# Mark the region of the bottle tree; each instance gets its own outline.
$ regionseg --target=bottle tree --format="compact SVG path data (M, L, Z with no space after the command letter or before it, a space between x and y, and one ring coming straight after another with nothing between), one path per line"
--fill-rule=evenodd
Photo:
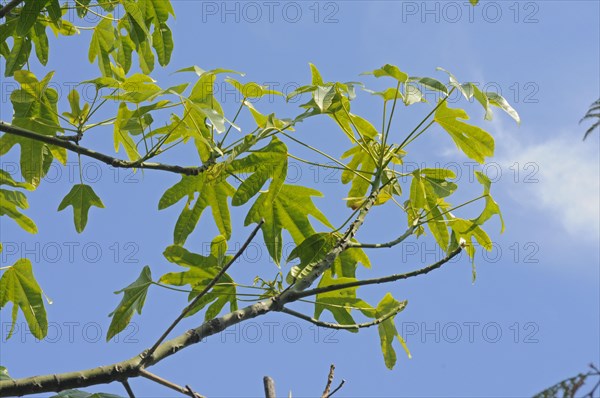
M20 176L0 169L0 213L3 224L12 222L33 235L38 227L23 211L28 208L27 195L34 195L53 162L65 165L68 159L90 158L113 167L180 175L180 181L165 191L157 204L159 211L177 205L181 211L174 225L172 244L164 249L164 258L173 264L173 272L157 276L149 265L140 269L139 277L117 293L123 297L111 315L107 340L123 331L136 312L141 312L150 291L164 287L186 291L187 304L172 313L173 321L163 331L145 330L158 336L152 347L141 347L138 355L92 369L18 379L11 378L5 366L0 369L0 397L57 391L61 397L90 395L74 389L113 382L123 383L129 396L134 396L127 380L140 376L194 397L199 394L150 373L152 366L210 336L247 320L281 312L319 326L356 332L363 328L377 327L384 361L388 369L396 365L396 346L411 354L393 323L408 303L379 288L381 301L369 303L361 298L361 292L373 285L385 285L433 272L463 251L473 260L477 244L490 251L493 242L483 228L489 219L502 214L491 194L491 182L482 172L475 172L482 193L462 204L451 199L459 187L453 170L427 167L405 173L402 165L410 156L411 144L434 128L445 132L466 157L480 163L494 155L494 138L482 128L469 122L466 110L448 105L449 95L456 94L482 105L487 120L492 119L492 108L497 106L519 122L519 116L501 95L481 91L475 83L462 82L449 72L439 69L447 84L433 77L414 77L389 63L363 75L361 83L324 80L316 66L310 65L311 81L287 95L246 79L241 73L225 69L204 70L195 66L178 70L186 83L166 88L151 77L155 65L168 66L175 42L168 24L175 12L168 0L79 0L62 4L57 0L11 0L0 9L0 50L6 79L13 79L20 87L11 93L12 120L0 121L0 154L20 153ZM49 59L49 32L66 42L76 33L90 36L89 61L97 64L99 76L81 83L94 88L93 100L83 101L75 88L63 102L52 85L53 71L37 76L28 69L33 53L43 67ZM13 264L1 264L0 305L14 324L21 313L35 338L43 339L48 329L43 293L30 260L24 257ZM391 248L429 233L445 254L441 260L406 273L359 279L357 268L371 268L370 249ZM321 193L313 187L285 183L290 159L314 166L340 170L348 193L344 199L348 220L336 226L314 203ZM387 242L362 243L358 233L375 207L401 208L406 220L404 231ZM256 265L256 280L233 280L228 272L253 239L262 239L272 260L280 267L275 278ZM104 207L101 197L82 180L74 185L57 207L73 220L77 233L85 231L90 207ZM303 137L303 121L315 118L332 119L347 150L339 159ZM202 217L210 218L218 230L207 252L199 253L188 238ZM282 119L268 109L270 103L256 101L266 96L280 96L289 101L300 96L307 101L299 106L287 102L296 117ZM225 112L213 90L217 81L232 85L241 95L233 113ZM112 132L114 153L101 153L86 145L86 137L97 130ZM352 110L355 97L367 95L373 106L381 109L381 119L373 123ZM401 125L394 117L400 108L429 107L429 113L415 126ZM189 151L190 146L197 155L196 164L175 164L162 161L165 152ZM246 229L248 239L233 256L227 253L233 229ZM176 337L171 334L185 317L193 317L199 326ZM461 218L457 209L474 205L482 211L475 218ZM314 304L314 313L300 312L294 305L309 298ZM290 145L300 145L313 155L306 160L290 151ZM385 80L387 88L379 92L367 89L374 79ZM247 214L243 220L232 220L230 209L238 206ZM295 248L283 259L283 248L289 238ZM252 124L237 123L242 112L251 115ZM86 14L98 15L97 24L85 25ZM426 101L427 92L437 93L437 101ZM86 62L75 57L67 62Z

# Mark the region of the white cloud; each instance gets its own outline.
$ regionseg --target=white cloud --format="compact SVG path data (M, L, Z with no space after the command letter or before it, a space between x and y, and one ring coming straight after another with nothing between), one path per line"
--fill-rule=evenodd
M548 210L567 232L579 239L583 238L597 243L600 235L600 160L598 148L598 138L594 137L583 143L581 139L581 134L570 132L535 142L521 138L531 136L522 127L508 130L500 129L496 136L498 160L507 168L518 162L521 173L520 178L521 182L526 175L535 169L523 170L524 165L533 162L537 168L534 178L540 181L536 183L521 183L518 189L511 190L511 195L523 205ZM535 134L535 138L539 139L542 134Z

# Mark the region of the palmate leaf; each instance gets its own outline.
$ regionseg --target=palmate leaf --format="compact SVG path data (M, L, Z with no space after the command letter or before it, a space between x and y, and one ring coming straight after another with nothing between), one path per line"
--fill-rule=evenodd
M159 211L173 205L185 197L189 198L176 223L174 231L174 244L183 245L196 226L202 214L207 207L211 208L213 218L220 232L228 239L231 235L231 221L228 198L233 196L235 189L218 173L212 175L209 171L197 176L183 176L180 181L164 193L159 202ZM197 192L197 199L193 198Z
M111 77L113 76L110 59L110 54L115 48L117 32L111 21L113 15L108 13L107 18L103 18L94 28L88 54L89 63L93 63L97 58L99 68L103 76L107 77Z
M323 196L320 192L306 187L284 184L275 198L271 201L268 194L261 193L247 214L245 221L245 226L265 220L261 228L264 240L270 255L276 263L280 263L283 245L282 230L287 230L297 245L315 232L309 220L310 215L329 228L334 229L325 216L315 205L312 200L312 196Z
M11 100L14 112L12 122L15 126L30 130L46 135L55 135L62 130L59 125L57 107L58 95L57 91L49 86L53 72L49 72L40 82L35 75L28 71L17 71L14 75L15 80L20 84L20 88L11 93ZM21 150L20 159L21 173L25 181L36 187L47 172L55 155L64 163L66 162L66 150L52 147L35 140L4 134L0 139L0 156L5 154L16 145L19 145Z
M20 308L24 315L30 330L37 339L43 339L47 333L48 326L45 309L42 296L42 291L37 282L33 274L31 262L29 259L20 259L1 275L0 280L0 309L10 302L13 303L12 318L11 328L7 338L12 336L16 322L18 311Z
M104 206L101 200L93 190L91 186L83 184L76 184L61 202L58 208L58 212L64 210L67 206L72 206L74 214L74 222L77 232L79 233L83 232L87 223L89 210L93 206L104 208Z
M245 178L234 194L232 200L232 205L239 206L246 203L259 192L266 182L270 179L272 180L269 186L268 196L268 200L273 200L280 190L284 183L287 175L288 157L287 149L286 145L277 138L273 138L269 144L260 150L253 151L247 156L243 158L234 160L229 164L228 171L232 173L252 173L249 177Z
M211 242L210 256L204 256L190 252L182 247L176 245L168 247L164 253L165 258L170 262L189 268L187 271L175 273L167 273L160 278L159 282L175 286L182 286L189 285L192 289L188 300L193 300L217 275L222 267L231 260L232 256L227 255L227 242L224 236L219 235ZM186 316L193 315L211 303L205 314L206 321L216 317L228 302L231 311L237 310L236 287L230 275L224 274L213 288L193 306Z
M396 362L397 358L393 345L394 340L398 339L402 347L405 351L408 357L411 358L410 352L404 340L397 330L394 321L395 316L387 319L378 325L381 347L387 369L393 369ZM391 294L387 293L385 297L379 302L375 310L374 318L380 318L394 311L401 311L407 306L407 301L399 302L393 298Z
M145 266L139 276L134 282L123 289L115 292L115 294L123 293L123 298L114 311L108 315L112 318L107 335L106 340L108 341L113 337L125 329L129 323L136 310L140 315L146 299L148 289L152 283L151 271L149 267Z
M481 128L463 122L457 119L469 120L469 117L465 111L461 109L448 108L446 101L442 101L435 114L434 119L451 137L459 149L460 149L470 158L482 164L487 157L493 156L495 146L493 137Z

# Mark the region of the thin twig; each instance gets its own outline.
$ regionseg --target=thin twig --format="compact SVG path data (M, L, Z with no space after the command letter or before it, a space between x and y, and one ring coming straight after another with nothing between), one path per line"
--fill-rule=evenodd
M180 386L165 379L152 373L151 373L144 369L139 370L141 376L147 379L155 382L159 384L193 398L205 398L205 397L185 387Z
M131 387L127 379L126 379L121 382L126 390L129 397L130 398L135 398L135 396Z
M341 383L338 386L338 387L333 390L327 397L327 398L331 397L342 388L346 381L345 379L342 379Z
M345 325L340 324L321 321L296 311L292 310L288 308L283 308L280 312L286 313L314 324L320 327L341 330L358 330L358 329L371 327L377 325L394 316L400 312L405 306L405 303L394 310L387 314L373 321L364 323Z
M320 287L314 289L297 292L293 292L289 301L293 301L297 299L324 293L356 287L377 284L387 283L418 276L426 274L434 270L439 268L460 253L463 248L460 246L451 252L445 257L439 261L424 268L403 274L396 274L385 277L361 280L345 283Z
M64 148L78 154L93 158L116 168L132 168L161 170L179 174L190 175L197 175L202 173L208 169L211 164L207 163L198 167L186 167L175 165L134 161L127 161L103 154L81 146L67 140L57 137L44 135L20 128L4 122L0 121L0 131L10 134L34 140L48 144Z
M13 0L0 9L0 18L4 18L9 12L25 0Z
M254 229L240 249L232 258L228 263L223 266L219 272L205 287L195 298L181 313L177 318L167 329L145 355L144 359L140 363L140 367L144 366L152 356L153 354L163 341L167 338L170 333L179 323L194 307L199 301L203 297L217 284L219 280L226 272L229 268L243 253L254 238L264 223L264 220L261 220Z
M357 243L350 242L349 247L352 248L374 248L372 249L381 248L389 248L393 247L402 242L410 236L411 236L417 226L410 226L401 236L394 240L386 243L373 244Z
M329 395L332 383L333 383L334 377L335 366L333 363L330 367L330 369L326 386L322 395L322 398L327 398Z

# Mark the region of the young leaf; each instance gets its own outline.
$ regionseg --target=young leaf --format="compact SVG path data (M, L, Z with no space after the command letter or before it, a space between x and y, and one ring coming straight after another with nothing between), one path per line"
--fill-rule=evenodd
M394 321L395 315L394 317L389 318L378 325L378 329L380 338L382 352L384 357L385 364L388 369L393 369L397 359L395 351L393 347L393 341L397 338L410 359L411 355L403 339L396 329ZM375 318L380 318L392 312L401 312L406 306L408 301L399 302L393 298L391 294L387 293L385 297L378 303L376 310Z
M8 302L13 302L12 323L7 339L11 337L16 323L18 307L20 308L24 315L30 330L35 337L40 340L46 336L48 327L45 309L42 296L42 291L33 275L31 263L29 259L19 259L16 263L3 273L0 279L0 308L3 308Z
M373 75L377 78L382 77L391 77L402 83L406 82L408 80L408 76L405 72L400 71L398 67L394 65L386 64L380 68L373 71L361 73L367 75Z
M271 201L276 196L283 185L287 174L288 158L286 145L277 138L273 138L270 144L259 150L254 151L249 155L241 159L237 159L230 163L229 170L233 173L254 173L242 182L233 196L232 201L232 206L239 206L248 202L253 196L257 194L269 178L273 179L269 187L268 197Z
M264 241L271 256L278 265L282 254L282 230L287 229L296 245L315 233L308 216L311 216L330 228L334 229L325 216L315 205L312 200L311 196L323 196L320 192L306 187L290 185L283 185L277 196L271 201L266 193L261 194L252 206L247 215L245 221L246 227L252 223L258 223L264 218L265 222L262 227Z
M74 216L74 221L77 233L83 232L87 223L89 209L93 206L104 208L104 206L100 198L96 195L91 186L83 184L77 184L72 189L64 198L58 207L58 211L62 211L69 206L73 206Z
M4 381L13 380L9 375L7 368L3 366L0 366L0 381Z
M520 124L520 117L514 108L513 109L506 99L499 94L492 92L486 92L485 94L489 100L490 104L500 108L506 112L510 116L518 123Z
M107 335L106 341L108 341L127 327L135 311L140 315L144 305L148 289L152 282L151 269L147 266L145 266L139 276L134 282L123 289L115 292L115 294L123 293L123 298L114 311L108 315L112 318Z
M457 119L469 120L469 118L465 110L449 108L444 100L440 105L435 114L434 119L451 137L457 146L470 158L480 163L484 163L486 157L493 156L494 150L494 140L492 136L481 128L463 122Z
M20 212L18 209L24 209L28 208L28 203L26 197L21 192L15 191L11 191L0 189L0 216L6 215L11 218L23 229L27 232L35 235L38 231L36 225L32 220ZM1 179L0 183L2 183Z
M505 225L499 205L496 203L490 193L491 182L489 178L484 174L476 170L475 174L477 179L479 183L483 185L484 189L483 195L485 195L485 208L477 219L473 220L476 224L481 225L488 220L494 215L496 214L499 216L501 223L501 233L503 233L505 229Z
M205 256L187 251L183 247L174 245L167 248L164 253L165 258L171 262L189 268L187 271L176 273L167 273L160 278L159 282L175 286L189 285L192 289L188 299L192 300L216 277L221 267L231 260L232 256L226 255L227 249L226 237L218 236L211 242L211 252L209 256ZM225 305L229 303L231 312L237 310L236 287L231 277L225 273L219 280L212 290L205 295L201 300L192 307L187 316L193 315L212 302L205 314L205 319L209 320L217 316Z

